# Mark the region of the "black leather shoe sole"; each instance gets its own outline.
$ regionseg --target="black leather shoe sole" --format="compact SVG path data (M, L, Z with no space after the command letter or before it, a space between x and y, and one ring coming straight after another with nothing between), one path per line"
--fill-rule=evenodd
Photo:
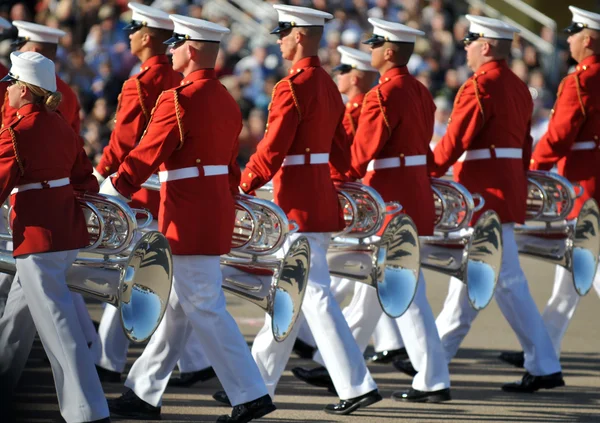
M178 377L174 377L169 380L168 386L175 387L189 387L199 382L205 382L217 376L212 367L207 368L195 372L183 373Z
M375 394L368 396L364 398L357 401L343 410L336 410L325 407L324 411L329 414L342 415L348 415L360 408L365 408L380 401L384 398L378 393Z
M405 348L400 348L402 349L385 351L378 353L376 353L366 358L367 361L374 364L387 364L392 363L395 359L404 360L408 359L408 355Z
M396 401L403 402L415 402L438 403L452 400L451 399L450 391L448 388L443 390L436 391L430 392L421 392L417 395L402 396L406 393L402 391L392 393L391 398Z
M247 423L251 421L265 416L271 413L276 410L276 406L273 404L269 404L259 408L255 410L250 414L245 416L239 416L235 418L228 415L222 415L217 419L216 423Z
M293 375L298 379L308 384L313 386L327 388L331 392L335 392L335 388L331 379L329 376L313 377L306 377L302 372L305 370L301 368L293 368L292 371Z
M564 378L553 378L540 381L532 385L523 385L519 382L506 384L501 387L504 392L523 393L533 393L539 390L544 389L551 389L565 386Z
M502 361L514 366L518 368L524 368L524 352L503 352L497 357Z

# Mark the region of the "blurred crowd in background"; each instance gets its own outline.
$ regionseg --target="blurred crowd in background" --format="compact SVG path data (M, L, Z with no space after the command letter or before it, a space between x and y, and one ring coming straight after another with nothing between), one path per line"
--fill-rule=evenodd
M82 132L89 157L96 163L109 139L118 95L125 80L139 70L140 63L129 51L128 34L122 30L131 18L126 0L37 0L24 1L0 0L0 15L9 20L25 20L63 29L67 34L61 41L56 65L59 76L73 87L81 102ZM436 122L432 143L436 142L444 133L456 93L471 72L466 66L466 58L462 40L470 25L463 14L482 14L481 10L461 0L309 0L264 1L266 13L257 22L268 30L275 26L276 13L268 14L268 4L283 3L316 8L332 13L335 18L326 24L320 54L321 63L328 72L340 62L336 47L342 45L368 50L361 42L373 30L366 19L373 17L400 22L424 31L426 36L418 39L413 56L408 65L410 72L429 88L437 104ZM247 26L233 21L225 11L235 6L235 2L198 0L147 0L139 2L174 13L210 20L231 28L233 32L224 39L216 70L222 82L236 99L242 111L244 124L240 139L240 165L244 165L263 135L273 86L287 71L288 62L282 61L275 36L261 36L253 30L256 20ZM558 58L541 53L518 36L513 44L511 68L530 88L535 105L532 132L535 142L545 131L559 81L572 65L564 37L559 39ZM10 38L16 37L16 30L0 34L0 61L7 65L11 49ZM539 36L552 43L555 35L551 29L543 27Z

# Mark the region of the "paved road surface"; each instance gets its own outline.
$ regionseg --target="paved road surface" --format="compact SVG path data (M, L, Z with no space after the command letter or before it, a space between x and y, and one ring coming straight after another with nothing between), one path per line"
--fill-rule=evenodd
M292 357L279 385L276 403L279 409L261 422L332 422L343 421L360 423L383 422L600 422L600 300L594 291L582 301L564 341L562 359L567 387L525 395L504 393L500 389L501 384L521 378L521 372L498 361L496 357L500 350L516 350L519 344L494 302L476 320L457 357L450 365L453 401L439 405L407 404L394 402L390 398L392 391L410 386L410 378L397 372L391 365L370 365L371 370L385 399L376 405L347 417L329 416L321 408L337 399L323 390L306 385L294 378L289 370L296 365L312 365L307 361ZM43 361L44 353L37 341L18 391L19 422L51 422L60 418L49 366ZM215 380L189 388L170 389L164 394L163 411L163 422L214 422L217 416L229 412L228 408L218 406L210 396L221 386ZM523 263L538 308L542 308L550 294L553 275L552 266L524 258ZM262 312L255 306L234 297L228 297L230 310L240 324L249 343L262 324ZM427 272L428 282L428 295L435 313L440 310L446 293L447 278ZM122 385L104 384L107 397L115 397L122 391ZM90 304L93 318L98 319L101 311L99 304ZM141 352L141 346L130 349L130 364ZM118 422L126 422L130 420L113 419Z

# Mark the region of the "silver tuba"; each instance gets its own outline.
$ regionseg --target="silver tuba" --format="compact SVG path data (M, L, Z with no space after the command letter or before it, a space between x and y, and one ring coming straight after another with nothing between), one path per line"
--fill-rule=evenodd
M88 218L88 231L90 235L90 244L81 250L76 260L67 273L67 284L70 290L89 296L118 307L125 335L133 342L144 342L152 335L160 323L165 312L172 284L173 267L170 247L165 237L157 231L146 232L136 243L136 232L147 227L153 218L147 210L132 209L125 203L117 198L100 194L84 194L77 197L81 207ZM11 274L16 273L16 265L11 251L0 250L0 272ZM0 239L12 242L12 236L9 229L9 233L0 234ZM145 222L138 224L136 214L146 214ZM4 207L5 217L10 214L10 208ZM7 221L6 227L11 228Z
M515 226L515 237L520 254L535 257L562 266L572 273L574 286L579 295L586 295L592 286L597 267L600 250L600 212L595 199L588 199L583 205L576 219L569 221L565 220L571 212L579 195L575 190L582 188L574 185L565 178L555 173L540 171L528 171L527 224Z
M294 221L290 222L284 212L274 203L250 196L241 194L236 196L236 221L232 238L232 248L230 253L220 257L221 265L238 269L245 274L228 276L224 268L223 289L257 305L272 317L272 331L275 340L282 341L288 336L300 312L307 285L310 265L310 247L306 237L300 237L292 243L287 252L283 254L282 247L289 236L297 231L298 227ZM153 175L141 186L146 189L159 190L161 186L157 176ZM247 277L249 273L258 276Z
M420 269L420 259L419 240L415 224L410 217L400 212L402 208L399 204L394 202L386 204L377 191L368 186L353 182L342 184L338 189L338 195L343 208L346 227L342 232L335 234L327 253L327 259L331 275L350 279L367 284L376 289L380 304L384 312L392 318L400 317L411 304L417 289Z
M492 299L501 267L502 255L502 229L498 215L492 211L486 211L477 221L473 227L469 228L474 212L480 211L484 204L483 198L477 194L471 194L460 184L444 179L430 178L436 210L436 222L434 236L420 236L421 250L421 265L425 268L453 276L466 284L470 304L476 311L486 307ZM479 204L475 206L475 198Z

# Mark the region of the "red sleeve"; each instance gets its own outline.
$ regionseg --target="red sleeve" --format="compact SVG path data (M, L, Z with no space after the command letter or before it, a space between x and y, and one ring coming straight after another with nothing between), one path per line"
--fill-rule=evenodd
M239 193L239 188L241 177L241 171L237 159L239 148L239 139L236 139L235 143L233 147L232 154L229 165L229 170L228 174L230 190L233 196Z
M120 96L115 119L115 126L110 139L109 143L105 148L96 170L105 178L116 171L119 165L135 146L138 141L141 137L147 122L147 118L134 80L128 80L123 86Z
M256 151L252 156L241 177L241 186L244 192L250 192L255 190L271 180L280 167L292 144L300 119L299 105L292 92L292 82L288 80L281 80L275 88L273 96L264 138L259 143Z
M169 90L163 92L159 98L146 130L139 143L127 156L119 167L117 175L112 182L117 191L126 197L130 197L134 193L139 190L141 186L156 170L178 147L181 141L178 123L178 117L175 112L175 102L176 90ZM180 107L181 120L186 112Z
M379 152L384 146L391 136L392 127L387 115L383 102L379 102L378 86L366 94L358 124L358 128L351 147L351 168L349 172L352 178L359 179L365 175L369 162L378 155Z
M480 95L475 85L477 81L470 79L463 86L457 95L453 110L449 122L446 133L438 143L433 153L433 163L429 168L434 170L432 175L440 177L446 173L450 166L452 166L469 146L485 123L485 118L484 109L482 103L484 97Z
M345 175L349 170L351 166L351 145L352 139L346 131L343 122L343 114L336 130L331 148L329 163L331 178L334 182L344 182L348 179Z
M16 146L13 145L13 141L11 136L9 130L0 131L0 204L3 204L10 194L11 190L17 185L20 178L21 172L20 166L15 154L15 150Z
M559 89L556 103L554 107L554 111L550 120L547 132L539 141L532 156L532 160L530 166L531 170L550 170L556 162L569 153L580 129L585 120L584 105L584 101L587 95L578 86L578 76L575 74L568 76L563 80Z

